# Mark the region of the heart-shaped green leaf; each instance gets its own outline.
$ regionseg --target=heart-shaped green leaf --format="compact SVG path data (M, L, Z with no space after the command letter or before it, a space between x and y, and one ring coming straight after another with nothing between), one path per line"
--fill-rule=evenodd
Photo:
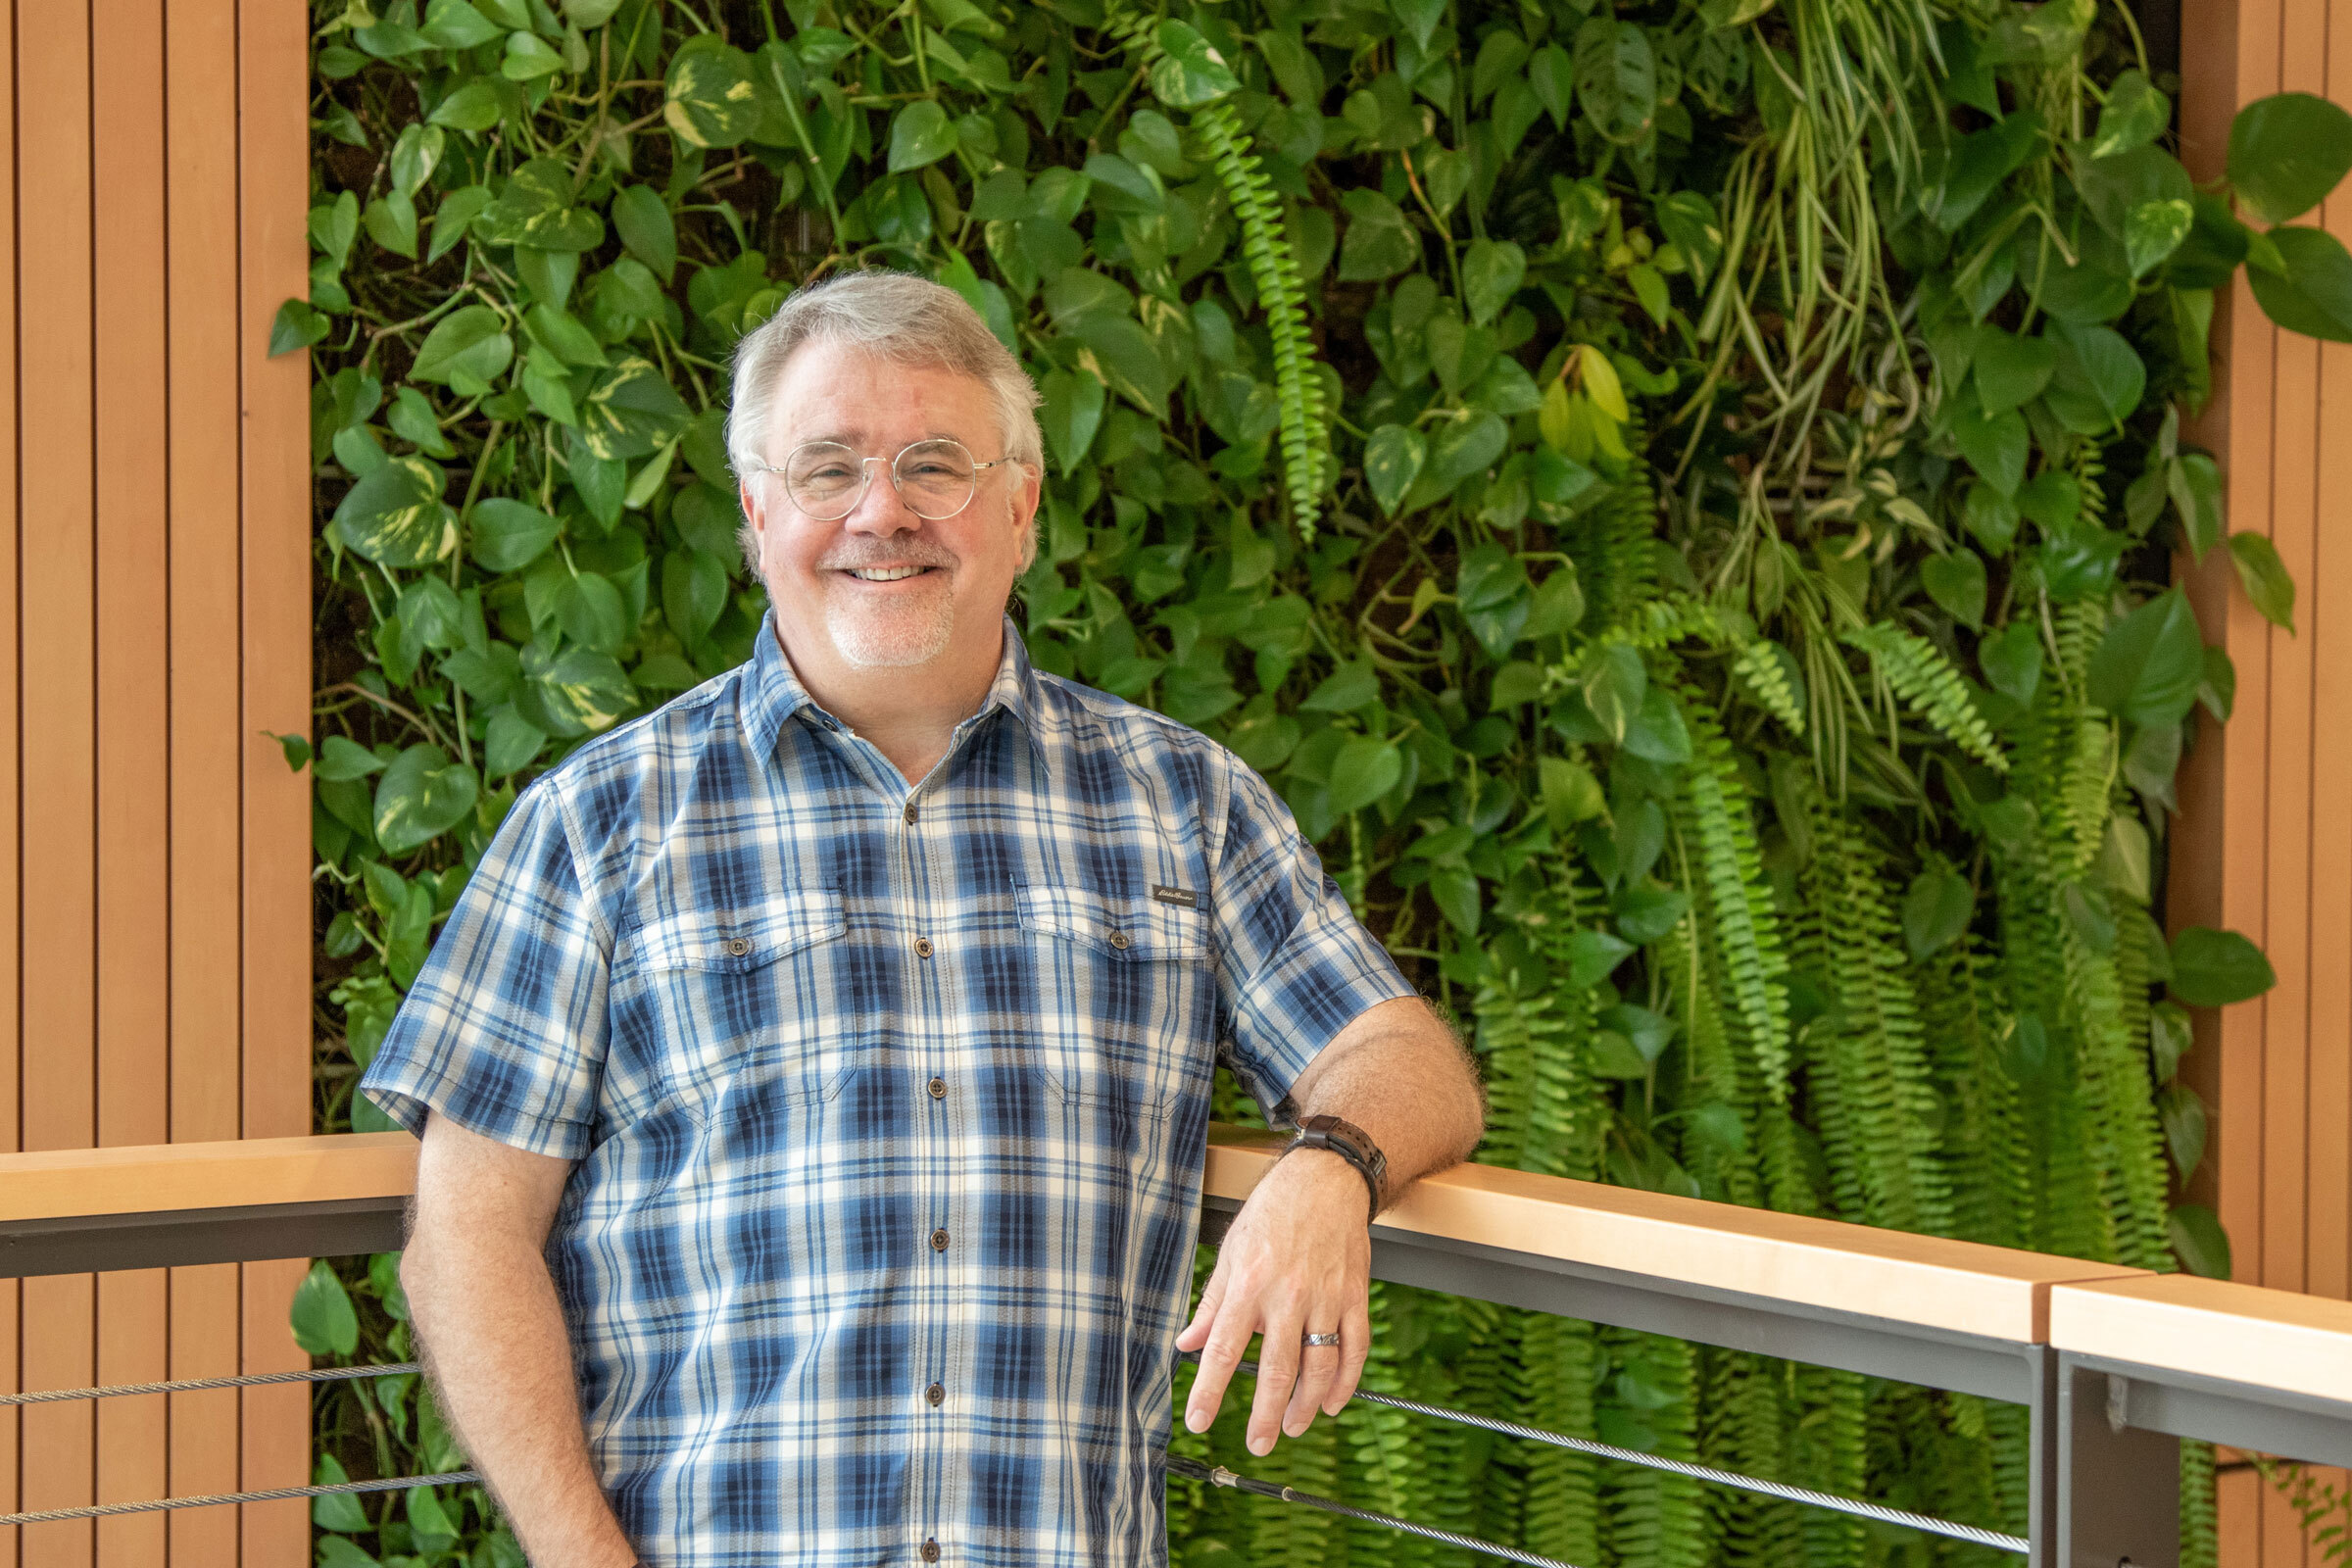
M1984 418L1989 420L2022 406L2039 394L2054 372L2057 356L2055 345L2042 336L2021 337L1989 324L1977 328L1972 356L1975 383Z
M514 344L499 314L487 306L473 305L462 308L437 322L422 344L409 373L413 380L444 383L466 395L480 395L489 391L489 383L505 371L514 359Z
M1982 557L1963 548L1948 555L1931 556L1921 564L1921 582L1932 600L1956 619L1972 628L1981 624L1987 598L1987 576Z
M2029 435L2023 416L2013 408L1995 416L1987 416L1973 400L1961 400L1951 413L1952 435L1972 467L2001 496L2014 496L2023 482L2029 448Z
M436 745L420 744L409 747L389 765L376 785L371 825L386 856L401 856L419 848L457 824L472 808L478 793L478 781L472 769L448 758Z
M2250 601L2267 619L2292 634L2295 586L2270 538L2258 533L2242 531L2229 535L2228 542L2233 565Z
M1911 883L1901 906L1901 919L1907 947L1915 959L1924 958L1955 941L1967 930L1973 915L1975 894L1968 881L1946 864L1937 861L1922 871Z
M2087 153L2092 158L2111 156L2153 141L2170 123L2172 107L2169 98L2136 69L2121 73L2109 86Z
M1169 106L1188 109L1209 104L1240 89L1241 84L1220 54L1199 30L1177 20L1159 23L1154 34L1162 56L1150 67L1147 78L1153 96Z
M1520 246L1509 241L1483 239L1475 240L1462 260L1462 283L1471 320L1475 323L1491 322L1518 290L1527 270L1526 255Z
M894 173L920 169L948 155L956 148L958 137L956 126L937 100L921 99L901 109L894 119L890 134L887 167Z
M763 109L751 57L713 33L703 33L687 40L672 56L664 79L664 122L681 142L693 148L726 148L742 143L760 124Z
M1345 816L1370 805L1388 793L1402 776L1402 756L1396 746L1375 736L1357 735L1346 742L1332 760L1329 786L1330 807L1335 815Z
M2110 627L2091 660L2086 677L2090 699L2108 711L2134 724L2174 724L2186 715L2204 672L2203 644L2194 613L2184 593L2177 586L2139 607Z
M2328 341L2352 342L2352 257L2334 235L2319 228L2286 224L2259 237L2275 250L2277 268L2248 266L2246 276L2258 303L2275 323L2286 329Z
M2352 169L2352 114L2326 99L2308 93L2290 92L2268 96L2242 108L2232 120L2227 161L2228 177L2245 206L2270 223L2281 223L2316 207Z
M457 545L456 513L441 500L444 479L437 467L419 457L392 459L355 484L338 506L332 521L335 536L351 551L387 567L414 568L433 564L447 558Z
M2126 216L2124 230L2125 250L2131 273L2135 279L2172 255L2190 231L2196 214L2191 200L2176 197L2143 201L2133 206Z
M2182 1002L2193 1006L2220 1006L2250 1000L2275 986L2277 977L2268 959L2252 942L2234 931L2190 926L2178 934L2172 945L2172 991Z
M1375 430L1367 443L1364 463L1366 482L1384 514L1394 515L1404 495L1418 477L1428 457L1428 443L1419 431L1405 426L1388 423Z

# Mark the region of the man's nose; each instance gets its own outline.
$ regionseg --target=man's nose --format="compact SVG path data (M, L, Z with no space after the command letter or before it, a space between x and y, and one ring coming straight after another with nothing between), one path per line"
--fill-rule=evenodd
M881 535L919 530L925 521L907 506L893 479L890 460L869 459L862 465L867 477L864 490L851 512L842 521L847 530L867 534Z

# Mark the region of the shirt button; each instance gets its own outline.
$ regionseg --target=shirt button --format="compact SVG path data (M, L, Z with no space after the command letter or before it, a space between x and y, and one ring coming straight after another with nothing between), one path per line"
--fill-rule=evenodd
M933 1231L930 1236L930 1244L934 1250L945 1251L950 1244L950 1234L944 1227Z
M933 955L934 950L932 944L928 938L918 938L914 945L915 951L919 958L929 959Z
M947 1086L943 1078L935 1076L929 1080L927 1087L929 1095L936 1100L944 1099L947 1092Z
M935 1382L926 1389L925 1396L928 1402L934 1406L938 1406L944 1401L945 1396L944 1386Z
M1130 939L1124 932L1114 931L1109 936L1108 940L1113 950L1126 951L1131 945Z
M724 945L725 951L732 956L740 956L749 953L752 945L749 940L740 937L728 940Z
M909 803L904 808L903 816L905 821L909 824L914 824L917 820L919 812L916 805Z
M926 1563L935 1563L940 1560L941 1549L936 1540L925 1540L920 1548L920 1557Z

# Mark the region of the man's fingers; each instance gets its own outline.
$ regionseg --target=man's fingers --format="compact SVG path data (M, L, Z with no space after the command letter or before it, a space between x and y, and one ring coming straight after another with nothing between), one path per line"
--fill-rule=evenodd
M1300 1372L1301 1333L1299 1308L1282 1302L1267 1310L1259 1354L1259 1369L1247 1439L1251 1453L1262 1456L1272 1450L1282 1426L1285 1409Z
M1345 1314L1341 1331L1340 1364L1322 1407L1326 1414L1336 1417L1353 1396L1368 1358L1371 1336L1367 1302L1360 1296Z
M1200 1349L1206 1340L1224 1294L1224 1272L1221 1264L1214 1269L1203 1288L1200 1301L1194 1317L1174 1342L1179 1350L1190 1351Z
M1326 1398L1342 1367L1344 1350L1342 1347L1303 1346L1300 1352L1299 1374L1291 1394L1284 1420L1285 1435L1295 1438L1308 1430L1316 1412ZM1313 1324L1325 1318L1311 1314L1307 1323L1311 1332L1328 1332L1313 1329Z
M1187 1427L1194 1432L1205 1431L1214 1419L1236 1366L1242 1358L1255 1325L1238 1305L1232 1310L1221 1310L1208 1331L1205 1344L1201 1347L1199 1370L1187 1401Z

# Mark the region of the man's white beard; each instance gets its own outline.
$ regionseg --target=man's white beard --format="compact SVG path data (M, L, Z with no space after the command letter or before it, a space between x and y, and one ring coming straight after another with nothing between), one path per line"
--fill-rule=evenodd
M952 594L942 590L928 606L868 607L863 610L831 596L825 608L825 626L839 658L852 666L870 668L909 667L929 662L947 651L954 630L955 609Z

